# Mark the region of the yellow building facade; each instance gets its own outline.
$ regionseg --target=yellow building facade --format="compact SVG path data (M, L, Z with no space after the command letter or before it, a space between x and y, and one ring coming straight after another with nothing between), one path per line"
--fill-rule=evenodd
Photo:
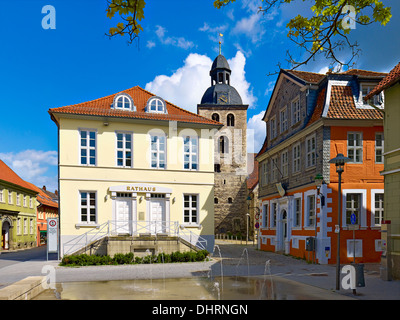
M214 134L221 125L217 122L202 117L182 109L138 87L134 87L116 94L76 105L57 108L48 110L53 120L58 125L59 149L59 190L60 246L61 254L69 253L72 245L78 250L75 240L87 233L102 232L107 229L107 234L118 235L161 234L179 236L195 245L212 251L214 244Z

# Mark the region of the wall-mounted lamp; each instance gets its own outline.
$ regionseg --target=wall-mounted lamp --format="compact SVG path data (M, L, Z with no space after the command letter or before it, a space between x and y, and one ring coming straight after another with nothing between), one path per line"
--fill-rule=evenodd
M323 194L319 192L323 182L323 176L321 174L317 174L317 175L314 179L317 189L317 194L320 198L321 202L321 207L323 207L325 203L325 198Z

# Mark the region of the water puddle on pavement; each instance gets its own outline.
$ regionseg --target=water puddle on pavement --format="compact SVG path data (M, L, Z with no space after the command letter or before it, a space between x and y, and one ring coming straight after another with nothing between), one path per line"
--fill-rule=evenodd
M343 299L344 297L332 292L279 277L262 276L238 277L224 276L226 277L196 277L188 278L156 279L124 280L89 282L67 282L57 284L55 290L48 289L33 299L35 300L158 300L300 300Z

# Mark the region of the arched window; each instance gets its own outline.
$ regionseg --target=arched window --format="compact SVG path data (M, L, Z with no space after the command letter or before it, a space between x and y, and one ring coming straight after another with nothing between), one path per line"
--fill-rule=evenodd
M223 83L223 73L218 73L218 83Z
M218 198L214 198L214 204L218 204Z
M215 114L212 114L212 120L219 122L219 115L217 113L213 113Z
M113 107L115 109L131 111L134 110L133 101L131 97L127 94L122 94L118 95L114 98Z
M233 126L235 125L235 121L234 116L233 114L228 114L227 117L227 126Z
M231 203L229 204L233 203L233 201L231 197L228 198L228 203Z
M227 137L225 136L221 136L219 139L219 152L222 153L229 153L229 141Z
M147 112L156 113L167 113L166 106L164 100L158 97L153 97L148 100L146 108Z

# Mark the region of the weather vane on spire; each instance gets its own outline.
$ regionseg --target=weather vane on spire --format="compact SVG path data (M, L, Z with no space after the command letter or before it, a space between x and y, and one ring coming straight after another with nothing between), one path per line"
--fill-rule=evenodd
M221 46L222 40L221 42L223 35L222 33L219 33L219 53L221 56Z

